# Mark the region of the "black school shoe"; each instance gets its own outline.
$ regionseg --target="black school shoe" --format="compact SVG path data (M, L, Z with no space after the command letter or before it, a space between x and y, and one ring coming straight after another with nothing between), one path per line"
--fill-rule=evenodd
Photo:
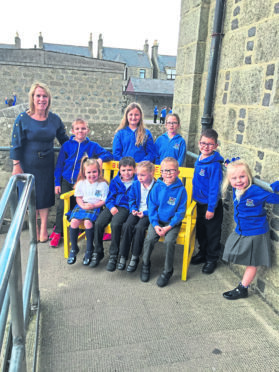
M141 281L144 282L148 282L150 278L150 270L151 264L149 263L148 265L142 264L140 276Z
M190 262L193 265L197 265L201 263L205 263L206 262L206 258L205 257L201 252L200 250L194 257L193 256Z
M173 273L173 268L171 272L167 272L163 271L163 273L158 277L157 281L157 285L160 287L164 287L168 284L169 280L171 277Z
M239 283L239 285L234 289L230 291L224 292L223 294L224 298L228 299L229 300L236 300L242 298L247 298L248 296L248 289L244 287L243 287L241 283Z
M111 255L109 258L109 260L106 267L107 271L108 271L112 272L116 270L117 260L117 255Z
M76 256L79 252L79 249L75 250L71 250L70 253L69 257L67 261L68 264L71 265L75 263L76 261Z
M202 272L205 274L212 274L215 270L217 266L217 262L215 261L207 261L204 265L202 269Z
M132 259L132 257L129 264L127 267L127 272L131 273L136 271L139 261L139 258Z
M93 253L92 260L89 266L89 267L94 268L98 266L100 261L103 259L104 255L103 251L102 253Z

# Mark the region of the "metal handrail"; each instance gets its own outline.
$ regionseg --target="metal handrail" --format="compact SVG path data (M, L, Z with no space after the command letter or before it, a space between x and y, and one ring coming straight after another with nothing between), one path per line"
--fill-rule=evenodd
M7 337L8 341L5 349L4 368L12 371L26 371L26 352L25 348L26 340L26 334L28 327L30 311L36 311L38 321L40 304L38 273L37 237L36 230L36 213L35 186L34 176L29 174L19 174L11 177L7 186L5 189L0 202L0 228L3 222L9 204L11 211L11 223L3 246L0 253L0 306L1 310L0 319L0 352L2 348L4 333L7 323L9 304L10 303L11 326ZM25 277L23 286L22 283L22 270L20 248L20 235L27 210L28 208L30 239L30 245L29 254ZM33 368L34 372L36 368L36 362L38 333L37 329L34 349ZM19 183L23 183L20 199L18 201L17 190Z
M262 188L267 191L272 192L273 192L272 188L271 188L269 183L265 181L258 179L260 178L255 177L254 176L252 180L254 184ZM198 159L199 155L196 154L189 151L187 151L187 155L195 159L196 160ZM223 164L223 172L226 172L226 168Z

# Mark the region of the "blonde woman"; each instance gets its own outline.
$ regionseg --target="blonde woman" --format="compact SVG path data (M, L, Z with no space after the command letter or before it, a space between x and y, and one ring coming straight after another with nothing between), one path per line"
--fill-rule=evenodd
M54 159L53 142L56 136L61 145L68 139L63 123L57 115L50 112L51 96L49 89L44 83L36 82L31 87L29 94L29 110L20 114L15 121L13 129L10 153L10 157L13 161L13 169L12 174L29 173L35 175L36 201L37 216L39 215L41 221L40 230L37 225L37 240L43 243L48 241L47 223L49 208L54 205L55 201L54 190Z
M113 156L114 160L119 160L123 157L129 156L133 157L136 162L147 160L153 162L155 161L156 153L152 135L150 131L144 127L143 118L143 113L142 109L140 105L136 103L131 103L126 109L124 115L120 124L116 131L116 133L113 142Z

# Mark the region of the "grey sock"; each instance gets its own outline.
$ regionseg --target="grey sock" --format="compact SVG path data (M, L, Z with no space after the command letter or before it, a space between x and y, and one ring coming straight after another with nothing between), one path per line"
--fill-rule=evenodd
M119 262L122 264L125 264L126 262L126 258L123 256L122 257L121 255L120 260Z
M135 266L135 260L139 259L138 258L138 256L136 256L132 255L131 260L129 265L131 266Z

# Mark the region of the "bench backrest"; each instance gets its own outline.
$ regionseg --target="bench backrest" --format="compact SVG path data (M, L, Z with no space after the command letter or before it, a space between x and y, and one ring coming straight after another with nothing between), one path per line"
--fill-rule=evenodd
M190 168L180 167L179 170L180 170L179 177L186 188L187 194L187 208L189 207L192 201L192 181L194 172L194 168ZM119 161L111 161L109 162L103 163L103 168L104 178L108 181L106 182L110 183L111 179L115 177L117 174L119 170L118 165ZM161 176L160 171L160 165L155 165L155 177L156 179L160 177Z

